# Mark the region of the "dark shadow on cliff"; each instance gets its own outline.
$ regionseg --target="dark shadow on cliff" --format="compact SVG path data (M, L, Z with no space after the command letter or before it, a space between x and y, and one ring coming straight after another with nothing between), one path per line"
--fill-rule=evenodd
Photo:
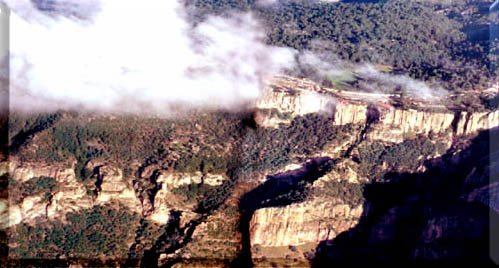
M497 167L499 148L493 141L499 138L499 127L489 131L484 131L474 138L466 149L459 152L448 151L444 156L424 161L425 171L418 173L390 173L385 175L384 181L370 184L364 188L364 213L357 226L338 235L335 239L321 242L316 249L316 257L311 261L313 266L319 267L346 262L372 261L395 262L410 262L419 261L430 264L460 260L473 260L475 264L483 263L489 265L493 265L489 253L489 247L491 222L499 223L497 198L491 195L499 190Z
M10 154L14 154L18 152L22 146L28 143L30 139L31 139L37 134L51 127L60 120L63 116L63 112L57 112L52 114L43 114L38 116L33 124L25 129L20 130L19 132L14 135L8 149Z
M239 208L241 215L239 229L242 235L242 249L237 258L232 262L231 266L236 267L250 267L253 265L251 256L250 233L249 227L250 221L255 211L260 208L285 206L303 201L307 194L307 186L328 172L333 163L333 159L326 157L316 158L304 164L301 168L281 173L267 177L266 181L242 197L239 203Z

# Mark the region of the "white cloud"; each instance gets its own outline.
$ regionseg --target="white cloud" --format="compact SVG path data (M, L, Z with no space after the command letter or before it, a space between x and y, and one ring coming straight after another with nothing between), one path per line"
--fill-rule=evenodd
M176 106L203 108L236 108L259 97L262 87L262 81L292 63L294 51L268 46L263 43L264 33L257 21L249 14L237 14L229 19L210 17L194 29L186 22L184 9L178 1L171 0L165 1L101 0L98 9L78 9L78 2L73 0L57 1L53 12L42 12L34 7L30 0L5 0L11 9L11 108L20 110L75 109L92 111L126 113L153 112L167 114Z

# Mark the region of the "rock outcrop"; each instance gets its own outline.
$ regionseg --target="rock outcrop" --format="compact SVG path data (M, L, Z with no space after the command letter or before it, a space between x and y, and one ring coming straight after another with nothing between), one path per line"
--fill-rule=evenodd
M49 200L44 199L41 194L35 194L24 198L20 203L14 203L13 200L9 200L9 225L14 225L23 222L29 222L39 217L47 217L50 219L64 219L64 215L69 212L91 207L93 202L91 197L87 195L86 189L84 185L76 180L75 171L71 167L43 165L39 163L25 163L21 164L20 162L11 160L9 163L9 172L12 178L20 183L25 182L33 178L42 177L50 177L56 179L57 184L57 188Z
M20 203L16 203L10 200L9 205L9 225L14 225L23 222L30 222L39 217L45 217L51 220L64 220L66 213L88 208L98 205L103 205L110 202L119 202L140 215L144 209L150 211L148 215L150 219L159 224L166 224L171 209L180 209L172 196L172 189L191 184L205 184L211 186L221 185L226 179L224 175L195 173L193 174L150 170L159 173L155 179L158 186L157 194L150 199L144 198L140 199L129 178L124 177L122 170L109 163L93 162L86 166L94 170L94 175L85 182L78 180L73 167L35 163L22 163L11 159L9 163L9 171L12 178L20 183L26 182L32 178L43 177L50 177L56 180L57 187L51 194L50 200L46 200L41 194L29 195L22 199ZM153 174L145 174L151 176Z
M254 213L249 224L250 240L252 248L257 245L261 247L281 247L296 246L308 244L317 244L322 241L332 239L340 233L345 231L357 225L360 218L364 212L364 208L362 202L354 204L346 202L343 197L334 195L325 185L332 183L344 182L348 184L358 184L367 180L359 176L350 166L356 164L350 160L346 159L337 163L332 171L314 181L310 187L308 196L303 202L295 203L286 206L278 207L269 207L257 209ZM350 191L340 186L338 193L345 191Z
M295 90L271 90L255 103L256 113L256 122L265 127L274 127L281 123L290 122L293 116L299 116L311 113L323 112L331 116L334 125L359 124L365 124L369 120L374 121L373 130L367 135L370 139L394 142L402 142L406 134L437 134L442 136L463 135L475 134L480 130L488 129L499 126L499 111L487 112L460 112L421 110L412 109L404 110L393 107L386 103L362 101L337 100L330 94L326 92L319 93L312 88L307 91L303 89ZM288 120L279 119L274 115L258 111L273 109L280 113L289 115Z
M96 204L103 204L114 200L120 202L128 207L132 210L140 214L142 209L139 199L137 197L133 188L129 183L123 176L121 169L115 167L110 165L106 165L98 168L97 177L96 187L97 193L97 197L95 201Z
M101 205L113 201L121 202L132 210L140 213L141 208L140 203L131 187L127 185L120 170L111 166L101 166L97 174L99 185L95 186L98 190L94 190L84 183L78 180L72 167L41 165L38 163L23 163L11 160L9 164L10 168L10 173L13 179L21 183L25 182L32 178L41 177L50 177L55 179L57 184L56 188L50 195L50 199L47 200L38 194L26 196L20 203L14 203L11 199L9 202L9 214L10 216L9 225L14 225L23 222L30 222L39 217L45 217L51 220L65 220L65 215L69 212L76 212L82 209L90 208L96 205Z
M185 185L194 184L201 184L201 183L212 186L221 185L226 178L222 175L210 174L203 175L200 171L194 174L168 172L164 171L159 174L156 180L160 187L155 196L153 206L154 208L150 216L151 220L159 224L165 224L168 220L171 209L176 209L185 210L189 207L179 207L179 204L173 200L171 191L175 188Z
M364 104L357 104L341 102L337 102L334 106L334 109L332 115L333 124L336 125L359 124L365 124L367 119L368 109L368 105Z
M252 246L258 244L262 246L280 246L299 245L307 243L318 243L323 240L332 239L338 234L349 229L357 224L363 210L362 205L352 208L348 205L332 201L313 200L295 204L284 207L274 207L258 209L254 214L250 224L251 240Z
M325 95L310 91L296 91L292 93L279 91L272 91L270 90L257 101L255 105L258 109L276 109L282 113L290 113L294 115L303 115L305 114L329 111L334 103L334 99Z

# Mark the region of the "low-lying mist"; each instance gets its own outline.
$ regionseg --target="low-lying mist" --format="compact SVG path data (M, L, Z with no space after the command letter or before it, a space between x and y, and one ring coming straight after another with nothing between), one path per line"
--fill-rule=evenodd
M11 110L30 111L47 111L59 109L74 109L79 111L121 113L153 113L167 115L179 108L237 109L252 101L260 95L264 81L292 62L294 50L267 46L263 41L265 34L256 19L250 14L235 14L229 18L209 17L202 23L194 27L187 22L186 11L181 2L173 0L164 1L94 0L87 2L72 0L42 1L15 0L3 0L11 9L10 104Z
M436 101L446 92L408 77L394 75L380 71L370 64L355 64L342 60L336 55L327 55L315 52L314 48L301 52L288 48L271 46L265 43L266 32L263 24L253 14L236 12L227 17L210 16L194 26L189 20L189 11L180 0L157 1L107 0L1 0L11 8L10 65L10 107L12 111L33 112L43 112L61 109L88 112L124 114L157 114L165 116L177 115L189 109L218 109L239 110L251 105L264 91L266 82L274 75L284 72L318 81L329 80L334 85L356 80L357 89L375 93L399 90L415 98ZM259 5L277 5L278 1L259 1ZM317 41L316 46L324 45L324 41Z
M337 55L321 53L316 53L311 50L295 54L295 66L291 69L286 70L288 74L299 76L303 76L330 87L340 87L346 85L347 89L353 88L360 91L374 93L400 93L415 99L431 102L438 102L448 93L442 87L435 83L431 85L422 81L414 79L405 75L396 75L382 69L389 66L378 66L367 63L354 63L343 60Z

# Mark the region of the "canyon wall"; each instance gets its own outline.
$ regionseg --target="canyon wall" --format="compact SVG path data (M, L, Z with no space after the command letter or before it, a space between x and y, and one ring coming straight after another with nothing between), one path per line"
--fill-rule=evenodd
M255 105L258 109L273 109L275 108L282 113L291 113L294 115L302 115L310 113L314 113L323 111L326 112L330 111L335 99L312 91L301 91L291 92L273 91L269 90L261 97L257 101Z
M304 201L280 207L268 207L257 209L252 216L250 223L250 243L253 248L257 245L261 247L283 247L310 244L315 245L324 240L331 240L339 234L357 225L360 218L364 212L363 203L352 200L345 200L344 196L338 194L350 190L343 187L348 184L359 185L367 180L359 175L349 167L356 164L349 159L345 159L335 165L334 169L330 172L313 182L308 190L309 194ZM340 183L334 186L335 190L331 189L332 183Z
M448 137L473 134L481 130L499 126L499 111L487 112L473 112L427 111L411 109L405 110L392 107L386 104L372 103L367 103L356 101L337 101L329 94L313 92L313 101L307 101L312 93L304 91L297 91L292 93L285 91L274 91L265 95L255 104L257 123L265 127L274 127L279 123L289 122L293 116L298 116L310 113L322 112L328 114L335 125L358 124L365 124L368 119L373 121L373 131L369 133L368 138L396 142L402 142L406 134L437 134ZM288 120L277 120L274 116L258 111L264 109L275 109L281 113L286 113L291 115Z
M140 215L147 211L146 215L153 221L164 225L168 219L170 209L186 209L185 204L178 204L171 190L184 185L201 183L212 186L221 185L226 178L224 175L212 174L203 175L199 173L192 174L161 171L155 180L158 186L157 193L150 198L139 198L138 190L132 183L131 179L124 176L122 170L108 163L89 163L92 167L96 167L94 176L84 181L78 180L73 167L35 163L28 163L10 159L8 169L12 179L22 184L33 178L46 177L55 178L57 187L50 195L48 200L40 193L30 193L18 203L12 201L13 196L9 196L8 207L9 221L3 224L10 226L23 222L29 223L41 217L51 220L65 220L65 216L68 212L72 212L112 202L119 202Z
M332 239L338 234L351 228L357 224L363 210L361 205L353 208L348 205L328 200L313 200L282 207L273 207L260 209L256 211L251 221L251 242L252 246L257 244L263 246L278 246L301 245L307 243L318 243L323 240L328 240Z

